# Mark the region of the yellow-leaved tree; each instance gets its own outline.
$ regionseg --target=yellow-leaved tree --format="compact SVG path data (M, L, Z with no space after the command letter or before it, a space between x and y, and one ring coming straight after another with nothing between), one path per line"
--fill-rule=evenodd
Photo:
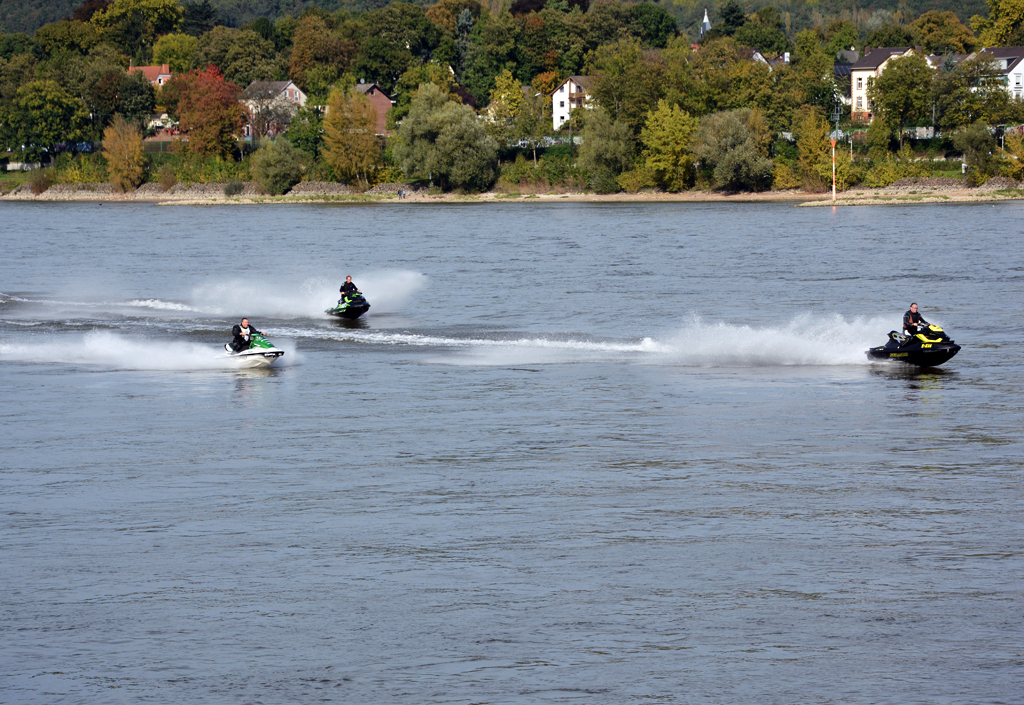
M671 105L660 99L656 110L648 112L646 123L641 133L647 167L652 173L657 184L666 191L677 192L688 188L693 182L693 157L691 149L692 140L699 121L676 105Z
M367 96L354 91L343 91L339 89L332 92L329 99L327 112L323 122L325 147L324 156L338 177L347 183L361 182L365 186L369 186L373 173L380 164L382 153L381 144L376 135L376 114Z
M145 157L143 147L143 139L140 130L118 115L103 132L103 146L110 182L115 189L121 192L133 191L145 178Z
M979 43L984 46L993 46L997 47L1017 45L1024 41L1024 0L987 0L989 7L989 14L987 18L976 15L970 19L971 27L977 35Z

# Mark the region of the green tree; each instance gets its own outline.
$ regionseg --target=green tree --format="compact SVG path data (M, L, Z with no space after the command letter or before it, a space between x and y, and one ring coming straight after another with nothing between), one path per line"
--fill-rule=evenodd
M732 36L746 23L747 18L742 6L735 0L729 0L722 8L720 12L721 19L719 23L713 29L724 36Z
M803 106L794 113L792 133L797 143L799 175L805 190L817 192L823 190L828 185L822 175L822 166L831 167L831 147L829 139L829 126L820 110L812 106Z
M117 94L116 112L122 116L129 122L136 125L143 125L155 108L155 90L141 71L133 71L126 74L120 79Z
M152 46L156 37L176 30L182 20L182 9L176 0L114 0L107 9L96 12L90 21L103 32L105 36L127 51L131 55L136 55L141 50Z
M369 185L373 172L380 165L382 152L381 144L375 133L376 115L368 98L364 95L355 91L334 90L330 97L327 113L323 121L325 150L324 157L331 166L337 176L348 183L362 182Z
M539 94L526 96L514 119L514 138L527 143L532 148L534 164L537 165L537 148L551 131L551 102L547 94Z
M515 131L514 121L520 110L524 100L522 84L506 69L495 78L495 86L490 95L490 103L487 109L487 118L486 128L489 135L494 138L501 148L507 147L513 138Z
M35 161L47 154L52 155L54 146L61 143L80 140L88 123L89 115L85 104L81 99L71 96L53 80L40 80L25 84L18 90L12 105L6 112L4 123L11 128L13 139L8 139L8 146L21 152L27 160Z
M624 120L613 120L609 112L602 105L586 112L578 165L587 172L591 188L599 193L610 193L620 190L616 178L633 167L636 142L632 128Z
M144 181L146 160L143 149L143 138L139 129L119 116L103 132L103 155L106 161L111 185L120 192L127 192L136 188Z
M920 35L914 27L895 24L885 24L869 34L866 40L866 46L877 47L912 47L920 44Z
M783 20L781 15L775 7L769 5L761 9L756 13L741 27L735 32L734 37L738 43L760 50L767 58L774 58L790 48L790 43L783 30Z
M197 38L208 32L218 25L223 24L223 20L209 0L203 0L199 2L195 0L183 0L182 5L182 22L180 28L182 32Z
M963 128L954 134L953 139L954 148L961 152L968 167L968 180L975 185L981 184L996 171L999 165L996 142L987 125L983 121L978 121L968 127Z
M705 116L700 120L694 140L694 154L700 159L702 171L710 177L717 188L729 190L764 190L770 186L774 163L767 156L757 129L752 130L751 125L757 122L750 109L744 108Z
M892 140L892 130L882 115L876 115L868 127L866 138L869 151L869 157L873 160L880 160L885 158L889 154Z
M920 16L911 25L921 39L925 52L942 54L949 53L968 53L974 50L977 40L969 28L963 25L955 13L951 11L941 12L937 10L929 10Z
M626 24L631 34L647 46L659 48L665 47L668 40L677 33L677 21L665 8L646 0L626 7Z
M655 108L659 99L665 96L665 69L659 56L643 49L636 39L625 39L614 43L601 46L587 55L587 62L592 84L593 99L607 110L612 120L625 122L635 134L639 133L645 121L647 112Z
M490 186L496 177L497 145L486 133L470 107L451 101L435 84L423 84L414 96L410 112L400 126L394 156L407 176L429 177L436 180L443 188L458 188L468 190L483 190Z
M42 26L36 31L35 38L41 48L50 56L63 52L71 52L86 55L101 39L99 30L93 25L87 22L63 20Z
M418 64L411 67L401 76L395 87L394 99L396 103L387 116L388 129L396 130L397 126L409 111L411 107L412 98L422 83L432 83L438 86L449 98L454 96L455 84L451 71L448 66L442 65L435 61L430 61L423 64Z
M978 37L978 42L984 46L1015 46L1024 44L1024 0L986 0L989 6L989 13L987 19L976 15L970 19L971 26Z
M199 43L198 39L185 33L173 33L164 35L157 40L153 48L153 62L157 65L168 64L172 73L182 73L193 69L193 59L198 49Z
M250 165L250 172L257 183L270 195L281 195L289 190L300 181L306 169L306 155L294 147L290 141L284 138L273 140L264 136L259 143L259 148L253 156Z
M853 22L846 20L837 20L830 23L827 28L825 34L825 40L827 44L825 50L829 56L835 57L840 50L848 50L859 43L859 30Z
M947 129L965 127L980 119L993 124L1016 121L1020 111L1020 102L1011 100L1007 92L996 61L981 54L972 58L961 61L950 71L941 71L936 75L933 86L933 97L939 125Z
M699 121L684 111L677 105L670 106L663 100L658 103L657 109L648 113L647 122L641 134L647 168L654 174L657 185L667 191L677 192L688 188L693 183L693 171L692 140Z
M898 57L890 60L880 75L871 84L868 89L868 96L876 114L882 114L889 125L896 128L898 132L900 148L902 149L905 127L907 123L923 117L926 107L930 107L928 102L932 78L932 71L924 58L915 52L906 56Z
M244 30L236 35L232 44L225 55L223 68L225 79L239 86L248 86L255 81L266 81L274 78L277 68L275 49L273 42L265 39L252 30Z
M310 155L314 161L319 159L323 145L323 114L322 107L309 102L301 107L289 124L285 136L294 146Z

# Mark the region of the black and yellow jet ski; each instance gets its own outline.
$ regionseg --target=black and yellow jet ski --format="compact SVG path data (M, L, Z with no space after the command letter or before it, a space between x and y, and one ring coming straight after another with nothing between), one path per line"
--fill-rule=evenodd
M928 325L924 331L911 336L903 335L895 331L889 332L889 339L884 346L869 349L866 354L870 360L895 361L923 367L934 367L942 364L950 359L960 351L961 347L948 337L940 326Z

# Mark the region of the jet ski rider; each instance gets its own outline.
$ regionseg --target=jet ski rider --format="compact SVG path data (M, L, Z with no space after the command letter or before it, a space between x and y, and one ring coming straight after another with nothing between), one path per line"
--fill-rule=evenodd
M251 337L252 334L258 334L262 335L263 333L252 326L250 326L248 318L243 318L240 324L233 325L232 332L234 337L230 345L235 352L241 352L249 349Z
M915 335L924 330L926 326L930 325L918 312L918 307L917 303L912 303L909 310L905 314L903 318L903 329L908 338L909 343Z
M341 286L340 291L342 299L362 293L353 282L350 274L346 279L345 283Z

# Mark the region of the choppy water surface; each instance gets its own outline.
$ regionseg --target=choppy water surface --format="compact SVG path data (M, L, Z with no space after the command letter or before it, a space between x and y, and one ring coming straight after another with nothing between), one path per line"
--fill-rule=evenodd
M1021 205L812 209L775 205L495 205L183 208L141 205L3 204L0 321L0 703L268 703L1020 703L1024 689L1022 461L1024 307ZM946 367L923 372L866 363L864 349L882 342L912 300L965 347ZM215 355L242 314L287 351L281 367L264 372L228 370ZM373 304L364 320L346 325L322 315L349 273Z

